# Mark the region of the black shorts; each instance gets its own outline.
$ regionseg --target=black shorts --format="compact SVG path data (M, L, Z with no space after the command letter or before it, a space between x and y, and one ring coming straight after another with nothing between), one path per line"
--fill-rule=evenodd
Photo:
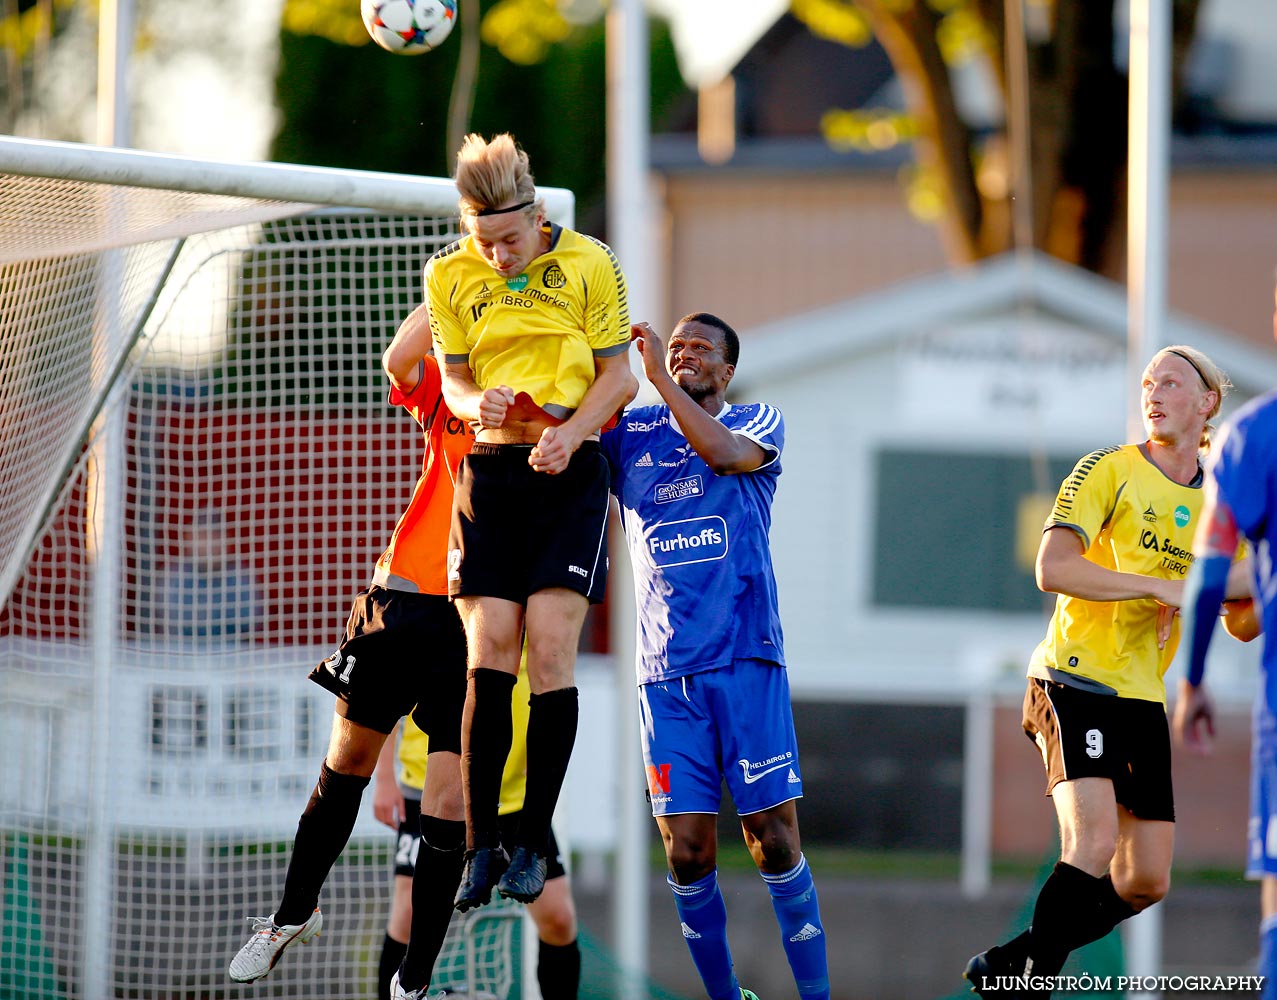
M1058 782L1086 777L1108 778L1113 783L1116 800L1139 819L1175 822L1169 727L1164 707L1159 703L1096 693L1055 682L1030 677L1023 705L1023 729L1041 751L1047 774L1047 796Z
M531 445L477 443L463 461L457 478L449 543L449 584L451 596L496 596L525 606L529 595L548 588L566 588L585 595L592 604L603 601L607 571L607 529L610 471L597 441L585 441L574 455L565 471L554 475L534 471L528 463Z
M337 695L337 714L354 723L388 734L402 716L411 713L415 723L430 736L430 750L460 752L461 715L466 695L466 642L459 615L447 597L390 590L376 586L360 591L352 605L344 639L336 651L311 671L309 678Z
M399 824L394 862L394 874L409 877L413 875L421 838L420 821L420 799L405 796L405 814ZM545 855L547 860L547 881L563 876L567 871L552 829L549 834ZM521 813L517 812L500 816L498 820L502 844L509 854L519 824Z

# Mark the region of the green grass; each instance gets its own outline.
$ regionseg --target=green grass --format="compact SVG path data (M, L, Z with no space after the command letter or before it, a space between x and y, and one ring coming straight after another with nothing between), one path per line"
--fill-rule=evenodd
M881 851L805 845L804 852L813 868L822 877L880 877L886 879L909 878L942 880L956 878L959 872L959 857L955 854L944 852L903 851ZM719 871L735 873L751 872L755 870L752 859L741 843L720 844L718 863ZM651 864L655 870L663 870L666 866L663 850L658 843L651 850Z
M811 845L804 845L804 851L814 871L822 878L878 878L886 880L955 881L960 877L961 859L957 852L902 850L874 850ZM1235 868L1175 865L1172 877L1176 886L1198 886L1237 887L1254 891L1255 883L1245 881L1240 864ZM1046 859L1038 858L995 858L991 866L994 880L1029 881L1038 878ZM720 844L718 863L721 872L745 873L754 871L753 862L742 843ZM659 844L653 844L651 852L651 864L654 870L664 870L666 866L663 851Z

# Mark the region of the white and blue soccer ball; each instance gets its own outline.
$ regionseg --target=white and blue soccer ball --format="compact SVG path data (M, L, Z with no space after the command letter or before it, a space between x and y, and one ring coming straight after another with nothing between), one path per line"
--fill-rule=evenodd
M456 21L458 0L361 0L361 15L369 35L380 47L396 54L415 55L430 51L439 46L450 34Z

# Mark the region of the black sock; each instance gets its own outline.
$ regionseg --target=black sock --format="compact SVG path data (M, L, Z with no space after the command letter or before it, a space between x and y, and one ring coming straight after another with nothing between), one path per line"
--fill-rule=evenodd
M1094 935L1082 944L1099 939L1105 936L1124 920L1134 916L1137 911L1126 901L1118 895L1112 883L1111 876L1106 874L1099 880L1102 884L1099 891L1100 915L1093 927Z
M464 865L465 824L460 821L449 821L423 814L419 820L422 834L413 876L410 944L402 960L401 984L407 991L419 989L427 985L436 960L443 944L453 910L453 903Z
M580 981L581 955L577 939L568 944L561 946L551 945L544 941L539 942L537 978L543 1000L576 1000Z
M531 695L527 736L527 778L524 804L516 843L544 854L552 817L558 799L574 745L578 721L578 694L575 686Z
M1032 975L1057 976L1070 952L1107 934L1121 921L1135 912L1117 895L1108 876L1096 877L1064 862L1059 862L1039 893L1029 934L1029 954L1032 959Z
M461 763L467 826L467 847L496 848L500 843L497 815L503 771L512 743L511 695L516 679L515 675L492 669L479 668L469 671L467 698L462 726L462 752Z
M1024 966L1029 956L1030 931L1026 930L1013 939L1003 944L990 949L990 958L995 970L995 974L1003 974L1001 970L1001 963L1004 959L1010 966L1012 970L1011 974L1018 976L1024 975Z
M386 934L383 941L383 945L378 968L378 1000L390 1000L390 987L393 976L398 970L408 946L406 942L399 942Z
M308 920L317 904L320 890L333 865L348 841L357 817L363 790L369 782L368 777L333 772L325 762L310 800L300 818L285 881L283 897L275 913L276 924L302 924Z

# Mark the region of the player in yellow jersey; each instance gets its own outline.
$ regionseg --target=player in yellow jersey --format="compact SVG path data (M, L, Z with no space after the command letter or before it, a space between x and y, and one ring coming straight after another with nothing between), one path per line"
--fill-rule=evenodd
M1105 935L1122 920L1162 899L1168 889L1174 834L1170 747L1163 676L1179 642L1176 613L1191 560L1192 539L1203 501L1201 451L1209 446L1209 424L1231 384L1211 359L1189 346L1159 350L1143 373L1140 402L1147 439L1141 443L1101 449L1082 458L1062 484L1041 541L1035 572L1039 588L1059 595L1046 636L1031 658L1022 727L1041 752L1060 830L1061 858L1037 898L1030 928L1011 941L975 956L965 971L974 991L986 997L1046 997L1070 952ZM1245 588L1245 574L1237 575L1236 587Z
M374 812L377 818L398 831L394 887L381 964L379 1000L390 997L388 983L405 950L412 920L412 880L416 856L422 848L417 818L427 770L428 737L407 717L402 721L397 753L399 772L396 781L391 739L387 741L374 776ZM536 926L539 942L537 978L543 1000L575 1000L579 989L580 953L577 941L577 921L570 885L553 831L545 850L548 868L545 889L528 910ZM516 832L524 798L529 688L526 671L521 671L512 696L513 742L502 778L499 810L502 835L506 839ZM439 913L445 927L452 910L450 904Z
M608 466L598 443L598 432L638 390L627 359L630 331L625 280L612 250L594 239L548 222L525 154L506 133L489 141L470 134L458 153L455 176L465 237L434 255L425 267L424 280L437 354L445 364L443 392L451 411L476 427L476 443L458 475L449 545L449 587L465 625L470 665L462 743L468 851L455 906L464 911L489 901L494 885L502 896L530 903L543 888L546 860L541 853L575 740L578 708L574 676L576 650L588 605L603 600L607 567ZM525 805L509 858L501 847L496 815L501 775L511 740L509 705L525 633L531 690Z

